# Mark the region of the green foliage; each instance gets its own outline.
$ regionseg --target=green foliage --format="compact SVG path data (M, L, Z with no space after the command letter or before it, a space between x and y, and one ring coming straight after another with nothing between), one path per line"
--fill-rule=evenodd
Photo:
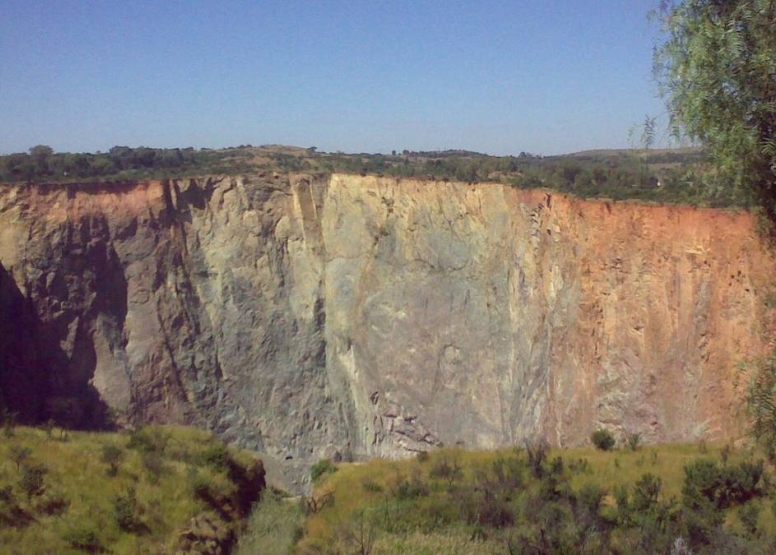
M227 149L216 151L205 149L197 150L190 148L160 149L156 148L116 146L106 153L54 153L49 146L39 145L31 148L29 153L17 153L0 157L0 181L11 182L65 182L104 179L118 180L169 177L174 174L179 176L208 173L245 173L248 169L247 159L249 155L244 149Z
M644 513L652 511L658 505L658 500L662 485L661 479L649 473L642 476L635 484L632 498L630 504L630 508L635 511Z
M257 174L259 179L273 181L281 177L276 172L308 172L314 174L344 173L446 181L481 182L499 182L521 188L546 188L583 197L602 197L614 200L633 199L677 203L697 203L702 200L696 183L705 172L702 153L698 151L594 152L563 156L542 157L522 152L519 156L499 157L464 151L405 152L399 155L326 153L307 149L244 146L219 150L129 148L118 146L105 153L52 153L34 158L32 154L20 153L0 157L0 182L73 182L75 187L88 187L90 182L117 182L153 178L166 178L210 174ZM710 200L717 205L729 205L734 199L719 195Z
M113 515L116 523L120 530L130 533L140 533L145 531L149 528L142 522L140 515L140 508L137 500L136 489L130 485L123 495L115 496L112 502L113 508Z
M732 192L739 202L753 202L759 205L770 222L776 221L776 83L773 76L776 72L776 12L772 0L738 0L723 2L715 0L663 0L655 15L662 24L663 36L655 54L655 72L665 99L674 134L687 136L705 145L715 172L706 179L707 194L711 197Z
M603 501L606 495L606 491L598 485L591 483L587 483L582 486L577 496L579 506L593 515L598 515Z
M542 501L546 502L557 501L563 499L570 499L572 495L570 484L565 469L565 464L562 458L558 456L553 458L548 465L540 480L538 498Z
M311 468L310 472L313 483L317 483L324 475L333 473L337 471L337 466L333 462L328 459L322 459L314 464Z
M605 451L609 451L613 449L616 443L614 436L606 429L599 429L591 434L591 441L596 448Z
M683 503L686 507L696 510L701 510L708 506L712 506L718 510L745 503L750 500L763 494L763 483L764 469L762 461L755 462L744 461L734 466L720 466L717 462L707 459L701 459L685 467L685 481L682 489Z
M771 463L776 461L776 350L768 357L754 362L750 370L750 378L746 393L746 408L752 424L751 432L754 438L764 449Z

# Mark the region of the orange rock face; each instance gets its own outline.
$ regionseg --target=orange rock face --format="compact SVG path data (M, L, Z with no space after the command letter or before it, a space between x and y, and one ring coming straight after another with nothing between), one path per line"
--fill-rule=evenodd
M761 356L769 347L774 261L753 231L754 219L744 212L580 200L543 191L521 191L494 184L473 185L337 175L325 179L282 175L253 179L213 179L78 186L5 187L0 192L0 284L6 340L0 344L6 364L0 379L4 399L32 420L50 417L50 398L86 398L115 408L128 420L187 422L210 427L229 439L301 466L324 455L398 456L441 443L494 448L541 434L557 444L583 444L600 425L619 433L640 432L649 442L728 438L741 434L739 363ZM81 416L84 425L99 418L100 406ZM9 315L27 322L22 333Z

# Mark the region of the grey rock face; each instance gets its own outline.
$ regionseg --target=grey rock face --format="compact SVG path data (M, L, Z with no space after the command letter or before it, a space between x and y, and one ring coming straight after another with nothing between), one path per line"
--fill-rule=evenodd
M0 192L0 347L2 399L30 421L50 417L52 399L80 399L84 412L75 415L78 425L97 425L109 406L128 422L188 423L206 427L238 445L260 451L298 477L320 457L400 457L445 443L487 448L520 443L526 438L542 435L557 444L584 444L593 428L604 425L618 433L637 430L651 442L732 437L741 431L734 378L736 362L759 355L766 346L770 317L763 306L775 265L754 235L749 215L701 209L583 201L539 191L516 191L497 184L465 185L347 176L267 175L260 177L70 186L8 187Z

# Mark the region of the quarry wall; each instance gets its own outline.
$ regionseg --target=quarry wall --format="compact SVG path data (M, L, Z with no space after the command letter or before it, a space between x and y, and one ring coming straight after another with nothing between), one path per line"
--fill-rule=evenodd
M739 363L760 355L770 344L775 263L754 232L753 217L745 212L584 200L544 191L524 191L497 184L447 183L345 175L322 176L270 174L260 176L98 184L3 186L0 192L0 398L26 420L42 420L70 400L70 416L85 426L112 414L127 422L188 423L206 427L237 444L299 469L322 457L403 456L441 444L486 448L515 444L539 435L561 446L583 443L601 425L619 433L638 432L650 442L733 438L741 434Z

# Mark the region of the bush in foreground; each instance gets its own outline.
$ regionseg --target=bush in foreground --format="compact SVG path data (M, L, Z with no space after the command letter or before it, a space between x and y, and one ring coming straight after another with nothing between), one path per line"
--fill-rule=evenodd
M591 441L596 448L605 451L609 451L613 449L616 442L614 437L607 429L599 429L592 433L591 437Z

